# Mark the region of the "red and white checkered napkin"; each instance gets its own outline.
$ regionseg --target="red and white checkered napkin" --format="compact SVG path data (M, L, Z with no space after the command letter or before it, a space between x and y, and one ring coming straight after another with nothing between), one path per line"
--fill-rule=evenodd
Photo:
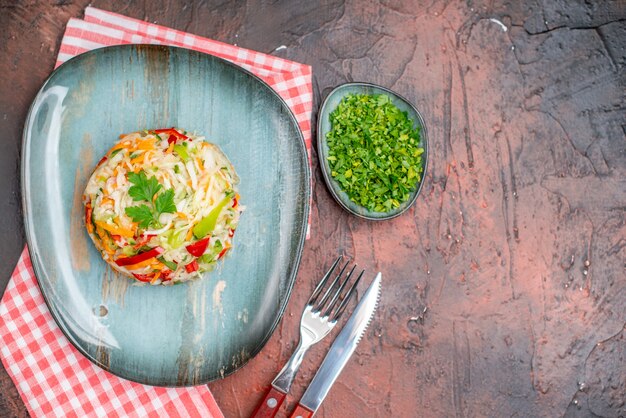
M25 247L0 303L0 358L15 384L31 416L84 417L91 416L114 417L159 417L164 416L223 417L207 385L190 388L162 388L142 385L119 378L97 367L76 350L58 328L46 306L35 278L28 251ZM267 82L283 97L294 113L303 132L307 149L310 153L312 100L311 67L184 33L112 13L87 7L84 20L72 19L68 22L58 57L57 66L78 54L107 45L138 43L164 44L185 47L225 58L251 71Z
M46 305L36 282L30 259L25 249L12 276L0 305L0 356L6 370L13 380L31 416L36 417L161 417L166 416L223 417L211 393L206 385L189 388L165 388L142 385L119 378L97 367L74 348L55 323Z

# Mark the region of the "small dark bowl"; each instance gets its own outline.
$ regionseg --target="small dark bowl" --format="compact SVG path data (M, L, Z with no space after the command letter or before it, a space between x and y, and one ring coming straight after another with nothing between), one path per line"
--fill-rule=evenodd
M332 90L324 100L319 111L317 129L317 141L319 161L324 178L328 188L335 199L343 208L355 216L370 220L386 220L399 216L411 207L416 200L422 188L428 161L428 140L426 126L420 112L407 100L393 91L373 84L355 82L341 85ZM329 149L326 140L326 135L331 129L330 114L347 94L385 94L390 97L393 104L401 110L407 112L408 116L413 122L413 128L420 127L420 144L424 151L422 155L423 171L415 189L411 194L408 200L402 203L399 207L387 212L379 212L371 211L353 202L341 188L338 182L332 178L327 158Z

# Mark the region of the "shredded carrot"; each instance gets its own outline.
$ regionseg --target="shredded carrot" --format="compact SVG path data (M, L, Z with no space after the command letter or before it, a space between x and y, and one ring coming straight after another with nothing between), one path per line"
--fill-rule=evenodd
M173 147L174 149L175 142L171 142L168 147L166 151L167 154L168 152L168 154L173 152Z
M134 164L138 163L143 162L144 158L146 154L147 153L143 153L138 156L130 160L130 163L134 165Z
M121 217L116 217L115 219L114 217L114 222L121 228L128 230L130 230L132 234L131 237L134 237L134 235L137 229L137 223L131 222L127 225L124 224Z
M111 248L109 244L109 238L102 228L98 226L96 228L96 232L101 239L100 240L103 246L105 251L110 255L112 255L116 252Z
M138 141L135 148L137 150L153 150L155 147L156 138L152 137L144 140Z
M111 198L107 197L103 197L101 203L101 205L105 205L109 204L114 205L115 203L115 201Z
M160 271L158 271L154 277L155 278L151 279L150 283L152 284L157 281L160 277L162 272Z
M184 219L188 219L187 215L181 212L176 212L176 215L181 218Z
M120 225L110 224L105 222L99 221L95 221L96 225L105 230L115 235L119 235L128 238L132 238L134 235L134 231L131 229L119 226Z
M119 149L129 149L131 142L129 141L125 141L123 142L118 144L109 150L108 156L109 155L113 152Z
M204 170L204 166L201 159L197 157L196 156L196 161L198 165L198 166L202 171Z
M190 227L190 228L187 233L186 236L185 241L189 241L191 239L193 231L193 227Z
M102 239L102 238L106 237L106 234L105 234L103 229L96 225L95 229L96 233L96 235Z

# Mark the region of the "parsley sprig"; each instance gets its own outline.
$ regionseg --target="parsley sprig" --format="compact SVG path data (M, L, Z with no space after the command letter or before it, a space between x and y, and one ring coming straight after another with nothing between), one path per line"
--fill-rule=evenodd
M169 189L158 194L163 187L154 176L149 178L143 170L138 173L128 173L128 179L134 185L129 188L129 194L134 201L146 201L150 203L128 207L124 211L133 221L138 223L139 227L145 229L151 226L156 227L160 227L159 216L164 213L172 213L176 212L176 207L174 203L174 189Z
M348 94L330 115L331 130L326 137L329 150L327 159L331 169L331 176L336 180L352 201L372 211L386 212L398 207L409 198L420 179L423 168L421 155L424 151L420 144L420 135L419 128L413 128L413 123L406 113L397 108L387 95Z

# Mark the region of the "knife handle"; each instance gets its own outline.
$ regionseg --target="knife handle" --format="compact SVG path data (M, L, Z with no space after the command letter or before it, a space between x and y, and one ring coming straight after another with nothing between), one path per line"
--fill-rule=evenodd
M286 397L286 393L281 392L272 386L252 416L252 418L273 418L277 413Z
M298 404L296 408L292 413L290 418L309 418L313 417L314 413L314 412L308 409L300 404Z

